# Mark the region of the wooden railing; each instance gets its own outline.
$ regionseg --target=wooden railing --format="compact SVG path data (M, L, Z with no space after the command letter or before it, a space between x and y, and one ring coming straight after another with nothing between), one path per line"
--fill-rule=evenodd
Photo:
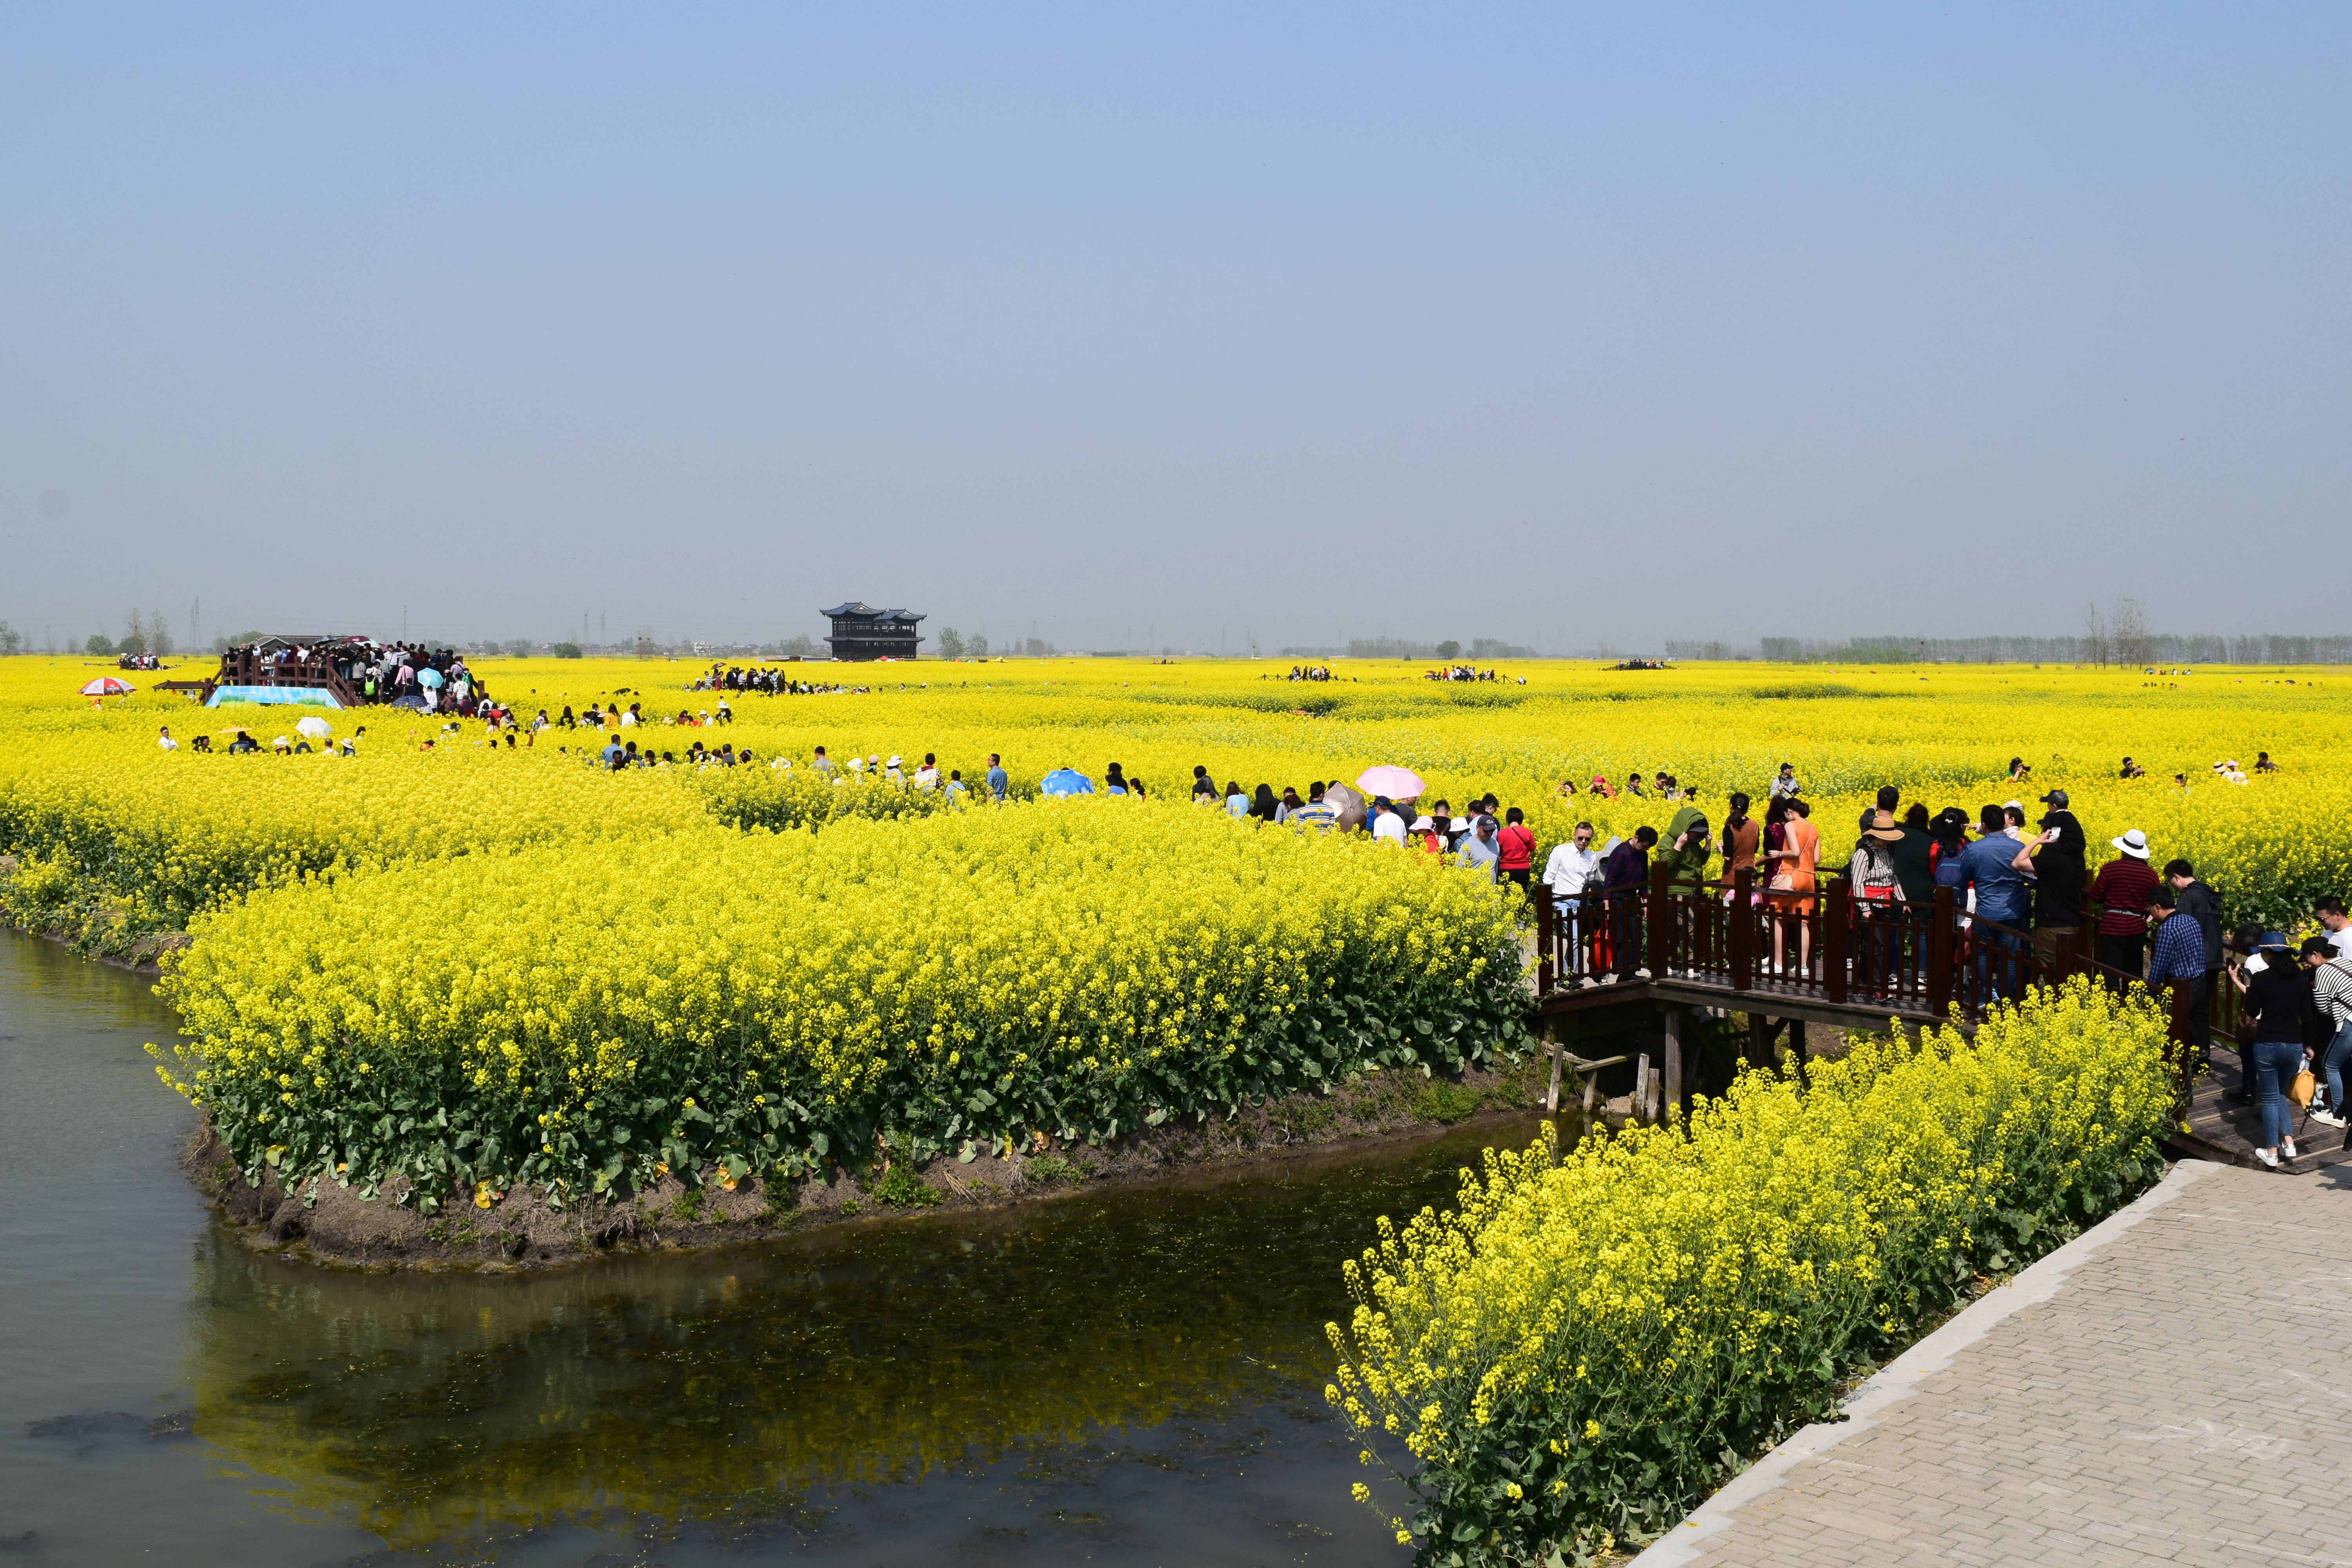
M2119 987L2139 979L2095 960L2090 919L2056 952L2038 956L2028 932L1966 912L1949 888L1938 888L1927 901L1858 900L1847 878L1829 877L1811 894L1759 889L1751 869L1737 872L1730 886L1693 894L1670 890L1666 868L1654 868L1647 885L1580 894L1560 908L1546 889L1537 896L1539 994L1549 997L1562 987L1638 979L1688 981L1754 999L1752 1011L1769 1014L1774 999L1885 1008L1890 1012L1946 1017L1955 1005L1971 1025L2000 1000L2020 998L2027 987L2091 973Z
M320 658L276 660L265 656L234 652L223 656L215 685L314 687L330 690L344 707L358 707L365 700L355 682L342 674L333 662Z

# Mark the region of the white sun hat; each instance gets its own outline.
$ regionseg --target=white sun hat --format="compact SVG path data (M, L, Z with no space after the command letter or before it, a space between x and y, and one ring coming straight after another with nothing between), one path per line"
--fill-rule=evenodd
M2110 841L2112 846L2126 855L2143 859L2149 858L2149 851L2144 833L2135 827Z

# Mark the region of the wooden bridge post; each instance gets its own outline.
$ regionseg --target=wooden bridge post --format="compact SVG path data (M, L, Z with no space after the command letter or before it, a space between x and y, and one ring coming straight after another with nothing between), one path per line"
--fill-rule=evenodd
M1545 1108L1547 1115L1556 1115L1559 1106L1559 1095L1562 1074L1562 1061L1563 1047L1558 1037L1561 1023L1554 1019L1547 1030L1547 1044L1550 1058L1549 1085L1546 1094Z
M1823 973L1828 1000L1835 1005L1847 1001L1848 986L1847 954L1852 942L1852 892L1850 880L1843 877L1831 880L1823 903Z
M1549 889L1538 884L1535 894L1539 964L1538 979L1539 998L1550 995L1556 983L1555 943L1556 923L1553 901Z
M1672 952L1675 921L1668 890L1669 872L1664 865L1652 866L1646 909L1647 965L1653 982L1666 979Z
M1734 874L1731 886L1731 903L1726 914L1729 922L1728 953L1732 989L1738 993L1753 989L1758 958L1757 933L1752 907L1754 873L1751 868L1742 868Z
M1661 1091L1661 1121L1678 1119L1681 1115L1684 1080L1683 1016L1680 1008L1667 1008L1664 1020L1664 1039Z
M1940 1020L1947 1016L1953 998L1954 958L1957 912L1953 889L1940 885L1935 889L1929 938L1927 973L1927 1003L1929 1011Z

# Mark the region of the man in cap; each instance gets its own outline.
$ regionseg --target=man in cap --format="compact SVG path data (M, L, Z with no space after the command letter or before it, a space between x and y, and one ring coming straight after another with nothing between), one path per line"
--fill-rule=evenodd
M2098 963L2135 979L2141 977L2147 933L2147 910L2158 880L2149 865L2149 851L2144 833L2134 827L2109 842L2120 854L2100 869L2091 889L2092 898L2104 907L2097 927Z
M1493 816L1482 815L1477 817L1472 833L1462 841L1457 863L1464 868L1473 870L1490 882L1496 880L1496 868L1499 862L1498 826Z

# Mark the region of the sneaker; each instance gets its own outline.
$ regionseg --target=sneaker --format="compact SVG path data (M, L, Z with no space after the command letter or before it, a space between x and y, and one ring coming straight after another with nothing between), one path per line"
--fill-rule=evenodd
M2279 1159L2277 1153L2272 1150L2257 1149L2253 1152L2257 1159L2265 1167L2274 1171L2279 1169Z
M2332 1127L2341 1128L2347 1126L2347 1118L2333 1111L2322 1109L2311 1111L2311 1119L2323 1124Z
M2282 1160L2291 1162L2299 1156L2293 1139L2289 1138L2283 1141L2279 1150L2279 1155Z

